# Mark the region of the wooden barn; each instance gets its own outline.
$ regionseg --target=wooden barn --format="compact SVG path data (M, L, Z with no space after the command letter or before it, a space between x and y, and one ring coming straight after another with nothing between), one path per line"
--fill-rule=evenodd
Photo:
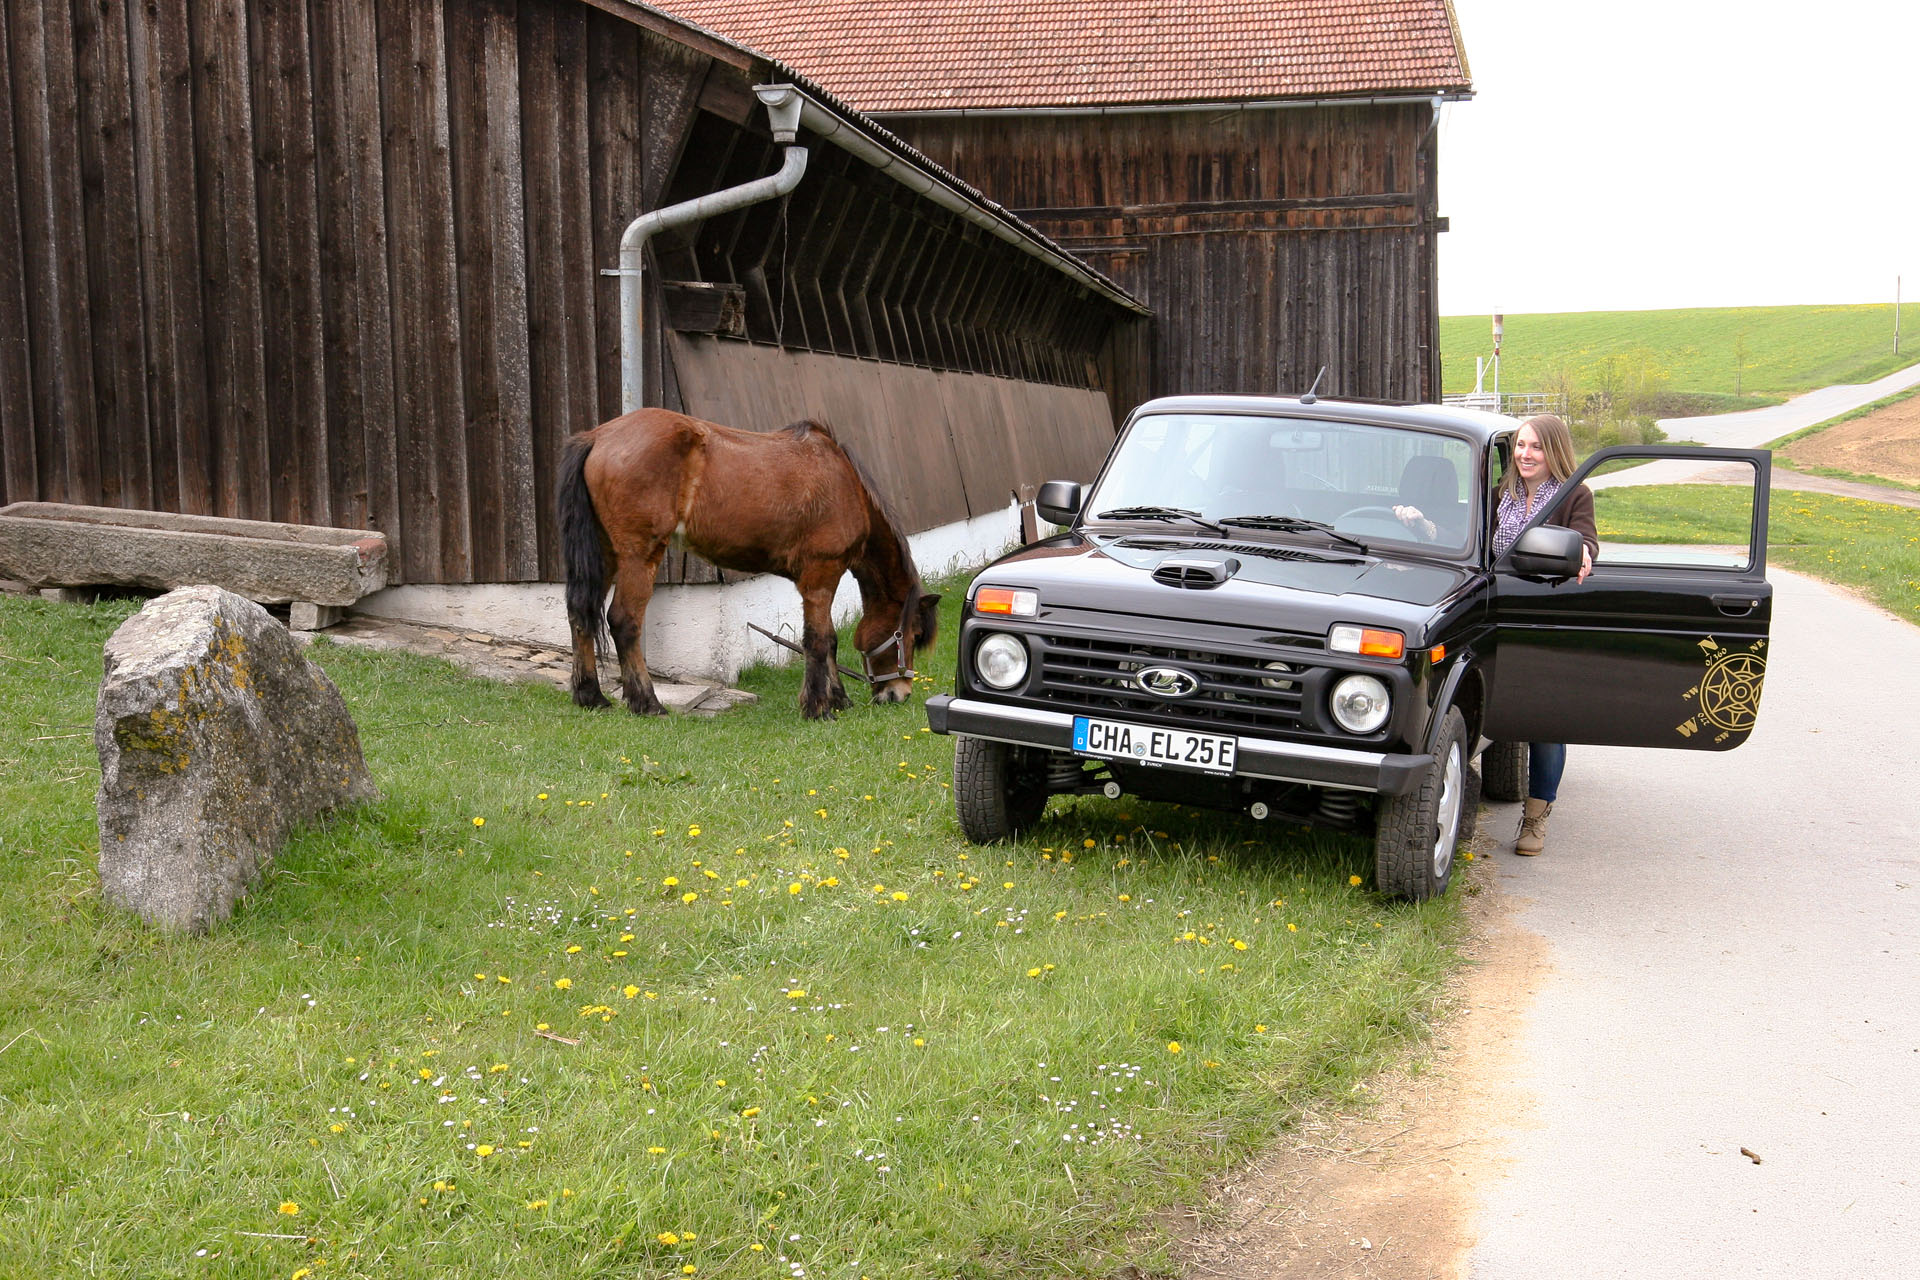
M1095 266L1153 308L1146 385L1151 394L1305 389L1324 365L1323 393L1399 400L1438 400L1442 388L1437 327L1437 119L1442 102L1470 97L1470 72L1449 0L958 0L661 0L666 8L780 58L814 78Z
M562 441L621 410L618 244L638 214L775 173L783 161L755 86L792 84L804 102L805 172L789 195L663 232L647 248L644 344L648 402L762 430L815 414L835 424L915 531L1005 515L1011 490L1056 474L1086 474L1110 444L1115 413L1133 403L1144 307L1120 287L802 76L747 47L630 0L10 0L0 6L0 502L47 501L381 530L404 584L550 584L562 577L549 496ZM711 568L681 559L665 571L681 583L712 579Z

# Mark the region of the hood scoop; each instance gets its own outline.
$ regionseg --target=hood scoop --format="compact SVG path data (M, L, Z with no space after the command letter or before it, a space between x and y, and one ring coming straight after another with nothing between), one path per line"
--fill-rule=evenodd
M1241 564L1237 559L1229 558L1224 560L1170 557L1161 562L1152 574L1153 579L1165 585L1186 589L1206 590L1218 587L1238 573Z

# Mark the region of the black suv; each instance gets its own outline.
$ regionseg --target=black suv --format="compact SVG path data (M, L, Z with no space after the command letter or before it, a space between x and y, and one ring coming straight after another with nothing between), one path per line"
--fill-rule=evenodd
M1196 396L1153 400L1131 414L1093 485L1054 481L1040 489L1040 514L1068 529L994 561L972 583L960 632L956 692L928 700L932 731L957 737L954 791L960 824L970 840L1003 840L1038 820L1051 794L1124 794L1375 832L1377 888L1416 900L1442 894L1480 794L1511 801L1525 794L1528 741L1727 750L1750 735L1760 699L1772 599L1763 558L1771 455L1763 451L1670 446L1625 446L1597 451L1574 476L1595 488L1602 552L1582 583L1580 536L1552 524L1568 483L1501 557L1493 553L1497 493L1518 421L1474 410L1253 396Z

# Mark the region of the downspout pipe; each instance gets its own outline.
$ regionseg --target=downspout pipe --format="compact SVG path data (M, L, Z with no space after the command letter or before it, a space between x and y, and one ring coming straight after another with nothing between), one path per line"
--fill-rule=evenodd
M767 110L775 142L785 148L782 166L775 174L641 215L628 225L620 242L620 267L603 273L621 277L621 328L622 412L631 412L644 406L643 264L646 243L655 233L787 195L798 185L807 167L808 150L795 144L801 119L802 95L790 85L756 86L755 93Z

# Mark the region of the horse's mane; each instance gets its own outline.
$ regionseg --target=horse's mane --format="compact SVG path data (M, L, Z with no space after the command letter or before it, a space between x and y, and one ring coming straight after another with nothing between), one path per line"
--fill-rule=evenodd
M830 440L851 465L873 511L877 513L892 541L899 568L911 582L913 588L906 598L909 606L920 593L920 577L901 523L895 512L858 456L845 441L840 440L829 425L816 419L802 419L783 428L797 440L804 439L811 433L818 432Z

